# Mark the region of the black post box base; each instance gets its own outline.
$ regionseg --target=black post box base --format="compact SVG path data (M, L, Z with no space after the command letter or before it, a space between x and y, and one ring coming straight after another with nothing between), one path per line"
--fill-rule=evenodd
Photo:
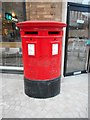
M41 80L43 81L39 80L40 81L33 80L35 81L31 80L30 80L24 77L24 84L25 94L31 97L38 98L48 98L53 97L59 94L60 92L60 77L50 80L46 81Z

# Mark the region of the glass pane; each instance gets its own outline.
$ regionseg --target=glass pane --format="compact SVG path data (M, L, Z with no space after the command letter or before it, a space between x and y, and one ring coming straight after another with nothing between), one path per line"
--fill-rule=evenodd
M25 17L24 15L25 15L24 7L24 3L22 2L3 2L2 5L2 9L3 7L2 12L2 41L0 41L0 51L2 51L2 65L5 66L23 66L22 61L22 56L21 41L19 28L17 28L16 23L22 21L24 21ZM1 61L0 64L1 66ZM1 46L2 44L2 48Z
M77 71L81 71L86 69L87 53L86 46L86 42L89 38L89 24L88 19L89 13L74 11L70 11L70 16L69 31L68 45L67 56L67 65L66 69L67 69L66 71L67 73Z

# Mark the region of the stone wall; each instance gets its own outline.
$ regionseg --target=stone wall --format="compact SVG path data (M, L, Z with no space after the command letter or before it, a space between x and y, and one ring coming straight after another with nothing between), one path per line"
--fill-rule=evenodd
M62 17L62 2L26 2L26 16L27 20L50 20L61 21Z

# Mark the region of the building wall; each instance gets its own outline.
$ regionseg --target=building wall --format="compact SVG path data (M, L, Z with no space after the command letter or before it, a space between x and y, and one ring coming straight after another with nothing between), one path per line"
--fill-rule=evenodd
M55 0L52 1L54 2L48 2L48 0L47 1L46 3L45 0L38 2L27 2L27 0L26 1L26 20L53 20L62 22L66 23L67 11L67 1L69 2L82 3L82 0L62 0L65 2L55 2ZM16 12L17 17L18 15L19 21L22 21L23 20L25 16L23 14L23 4L22 3L17 2L16 4L15 2L13 3L17 5L12 5L8 6L10 5L6 4L7 7L2 8L6 10L4 11L13 11L14 8L14 12ZM64 27L64 35L63 39L62 52L62 75L63 77L64 63L64 58L65 42L65 34L66 30ZM17 10L16 7L16 6L17 6ZM32 0L28 0L30 1ZM22 4L21 6L20 4L21 4ZM74 34L73 32L72 34ZM4 13L3 14L4 16Z
M62 2L57 3L55 2L26 2L26 14L27 20L49 20L62 21L62 13L61 15L62 11Z

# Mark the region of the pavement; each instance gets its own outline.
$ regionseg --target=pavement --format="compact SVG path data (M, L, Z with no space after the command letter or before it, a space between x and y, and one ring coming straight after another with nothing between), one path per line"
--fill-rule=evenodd
M88 118L88 74L84 74L62 78L61 87L61 93L58 95L54 97L46 99L39 99L28 97L28 96L24 94L24 86L23 75L21 74L0 74L0 75L2 78L2 100L3 100L0 105L2 106L2 117L5 118ZM0 86L1 88L1 84Z

